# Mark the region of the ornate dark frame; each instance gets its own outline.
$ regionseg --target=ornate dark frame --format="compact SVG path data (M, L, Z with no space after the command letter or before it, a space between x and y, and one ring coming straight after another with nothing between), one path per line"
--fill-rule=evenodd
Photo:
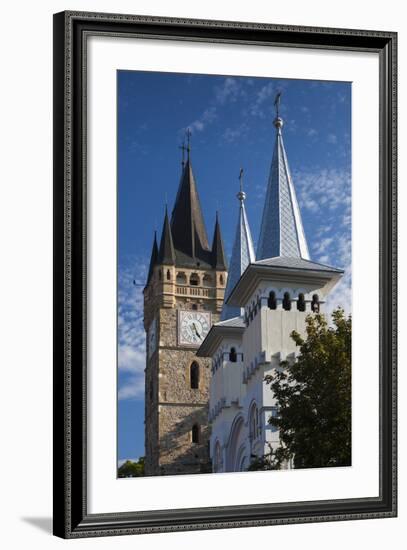
M295 523L391 517L396 516L397 475L396 416L396 331L397 271L396 226L397 128L396 124L397 34L392 32L289 26L264 24L77 12L63 12L54 15L54 534L65 538L254 526ZM87 514L86 425L86 299L87 293L86 258L86 37L97 34L120 36L262 45L377 52L380 60L380 250L380 491L378 498L360 498L314 502L303 502L135 512L129 513Z

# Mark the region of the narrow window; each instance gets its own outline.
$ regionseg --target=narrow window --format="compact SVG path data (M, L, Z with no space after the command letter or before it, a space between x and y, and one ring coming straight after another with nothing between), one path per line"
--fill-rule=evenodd
M305 311L306 307L304 295L303 293L300 293L298 297L297 304L297 310L303 312Z
M269 294L268 301L268 305L269 309L275 310L277 306L276 295L274 291L271 291Z
M220 285L223 286L224 284L224 280L223 275L220 275Z
M229 357L229 361L232 362L237 362L237 355L236 350L233 346L230 350Z
M194 424L192 427L191 434L191 439L192 443L199 444L200 440L200 427L198 424Z
M312 298L311 309L314 313L319 313L320 309L320 307L319 298L317 294L314 294Z
M291 303L290 294L287 292L284 293L283 302L283 309L288 311L291 310Z
M167 280L171 280L171 274L169 268L167 271Z
M251 411L250 417L250 421L249 425L250 429L250 437L252 441L256 439L258 436L258 412L257 405L253 404Z
M199 364L195 362L193 362L190 367L190 385L191 389L198 389L199 387Z
M185 273L181 272L178 272L176 276L176 280L177 284L183 284L183 285L187 283L187 279Z

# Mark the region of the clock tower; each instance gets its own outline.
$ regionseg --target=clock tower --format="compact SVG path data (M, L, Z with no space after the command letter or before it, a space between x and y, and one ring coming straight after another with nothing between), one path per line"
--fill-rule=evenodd
M188 149L188 159L183 165L181 179L170 219L166 210L159 247L154 236L149 270L144 295L144 326L147 334L145 384L145 475L161 475L202 473L211 471L209 459L209 436L208 417L209 385L211 373L210 360L196 357L196 351L208 333L212 325L219 320L222 308L227 277L227 266L218 216L215 225L212 246L209 244Z

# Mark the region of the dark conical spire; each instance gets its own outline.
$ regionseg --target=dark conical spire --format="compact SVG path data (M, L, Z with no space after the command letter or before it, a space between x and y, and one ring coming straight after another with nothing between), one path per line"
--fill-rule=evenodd
M227 270L227 263L226 256L223 243L218 215L216 212L216 218L214 234L212 248L212 264L215 269L223 270Z
M158 257L157 232L156 234L156 230L154 233L154 237L151 255L150 260L148 275L146 284L148 285L152 275L154 267L157 263Z
M208 240L197 189L192 169L191 162L188 155L182 174L171 219L171 230L175 249L193 258L199 257L202 252L209 250Z
M172 235L171 229L168 216L167 208L166 207L162 233L159 252L158 256L158 260L160 264L168 264L172 265L175 264L175 253Z

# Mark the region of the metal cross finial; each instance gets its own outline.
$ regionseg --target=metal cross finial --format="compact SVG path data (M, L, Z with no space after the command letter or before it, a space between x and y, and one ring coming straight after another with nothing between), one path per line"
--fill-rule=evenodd
M182 167L186 166L185 165L185 152L187 149L187 147L185 145L185 141L183 141L182 145L178 147L182 150Z
M278 92L276 95L274 103L274 105L276 109L276 118L279 118L279 110L281 98L281 92Z
M187 144L186 151L187 149L188 160L189 160L191 148L190 145L190 139L192 134L190 128L188 127L186 131Z

